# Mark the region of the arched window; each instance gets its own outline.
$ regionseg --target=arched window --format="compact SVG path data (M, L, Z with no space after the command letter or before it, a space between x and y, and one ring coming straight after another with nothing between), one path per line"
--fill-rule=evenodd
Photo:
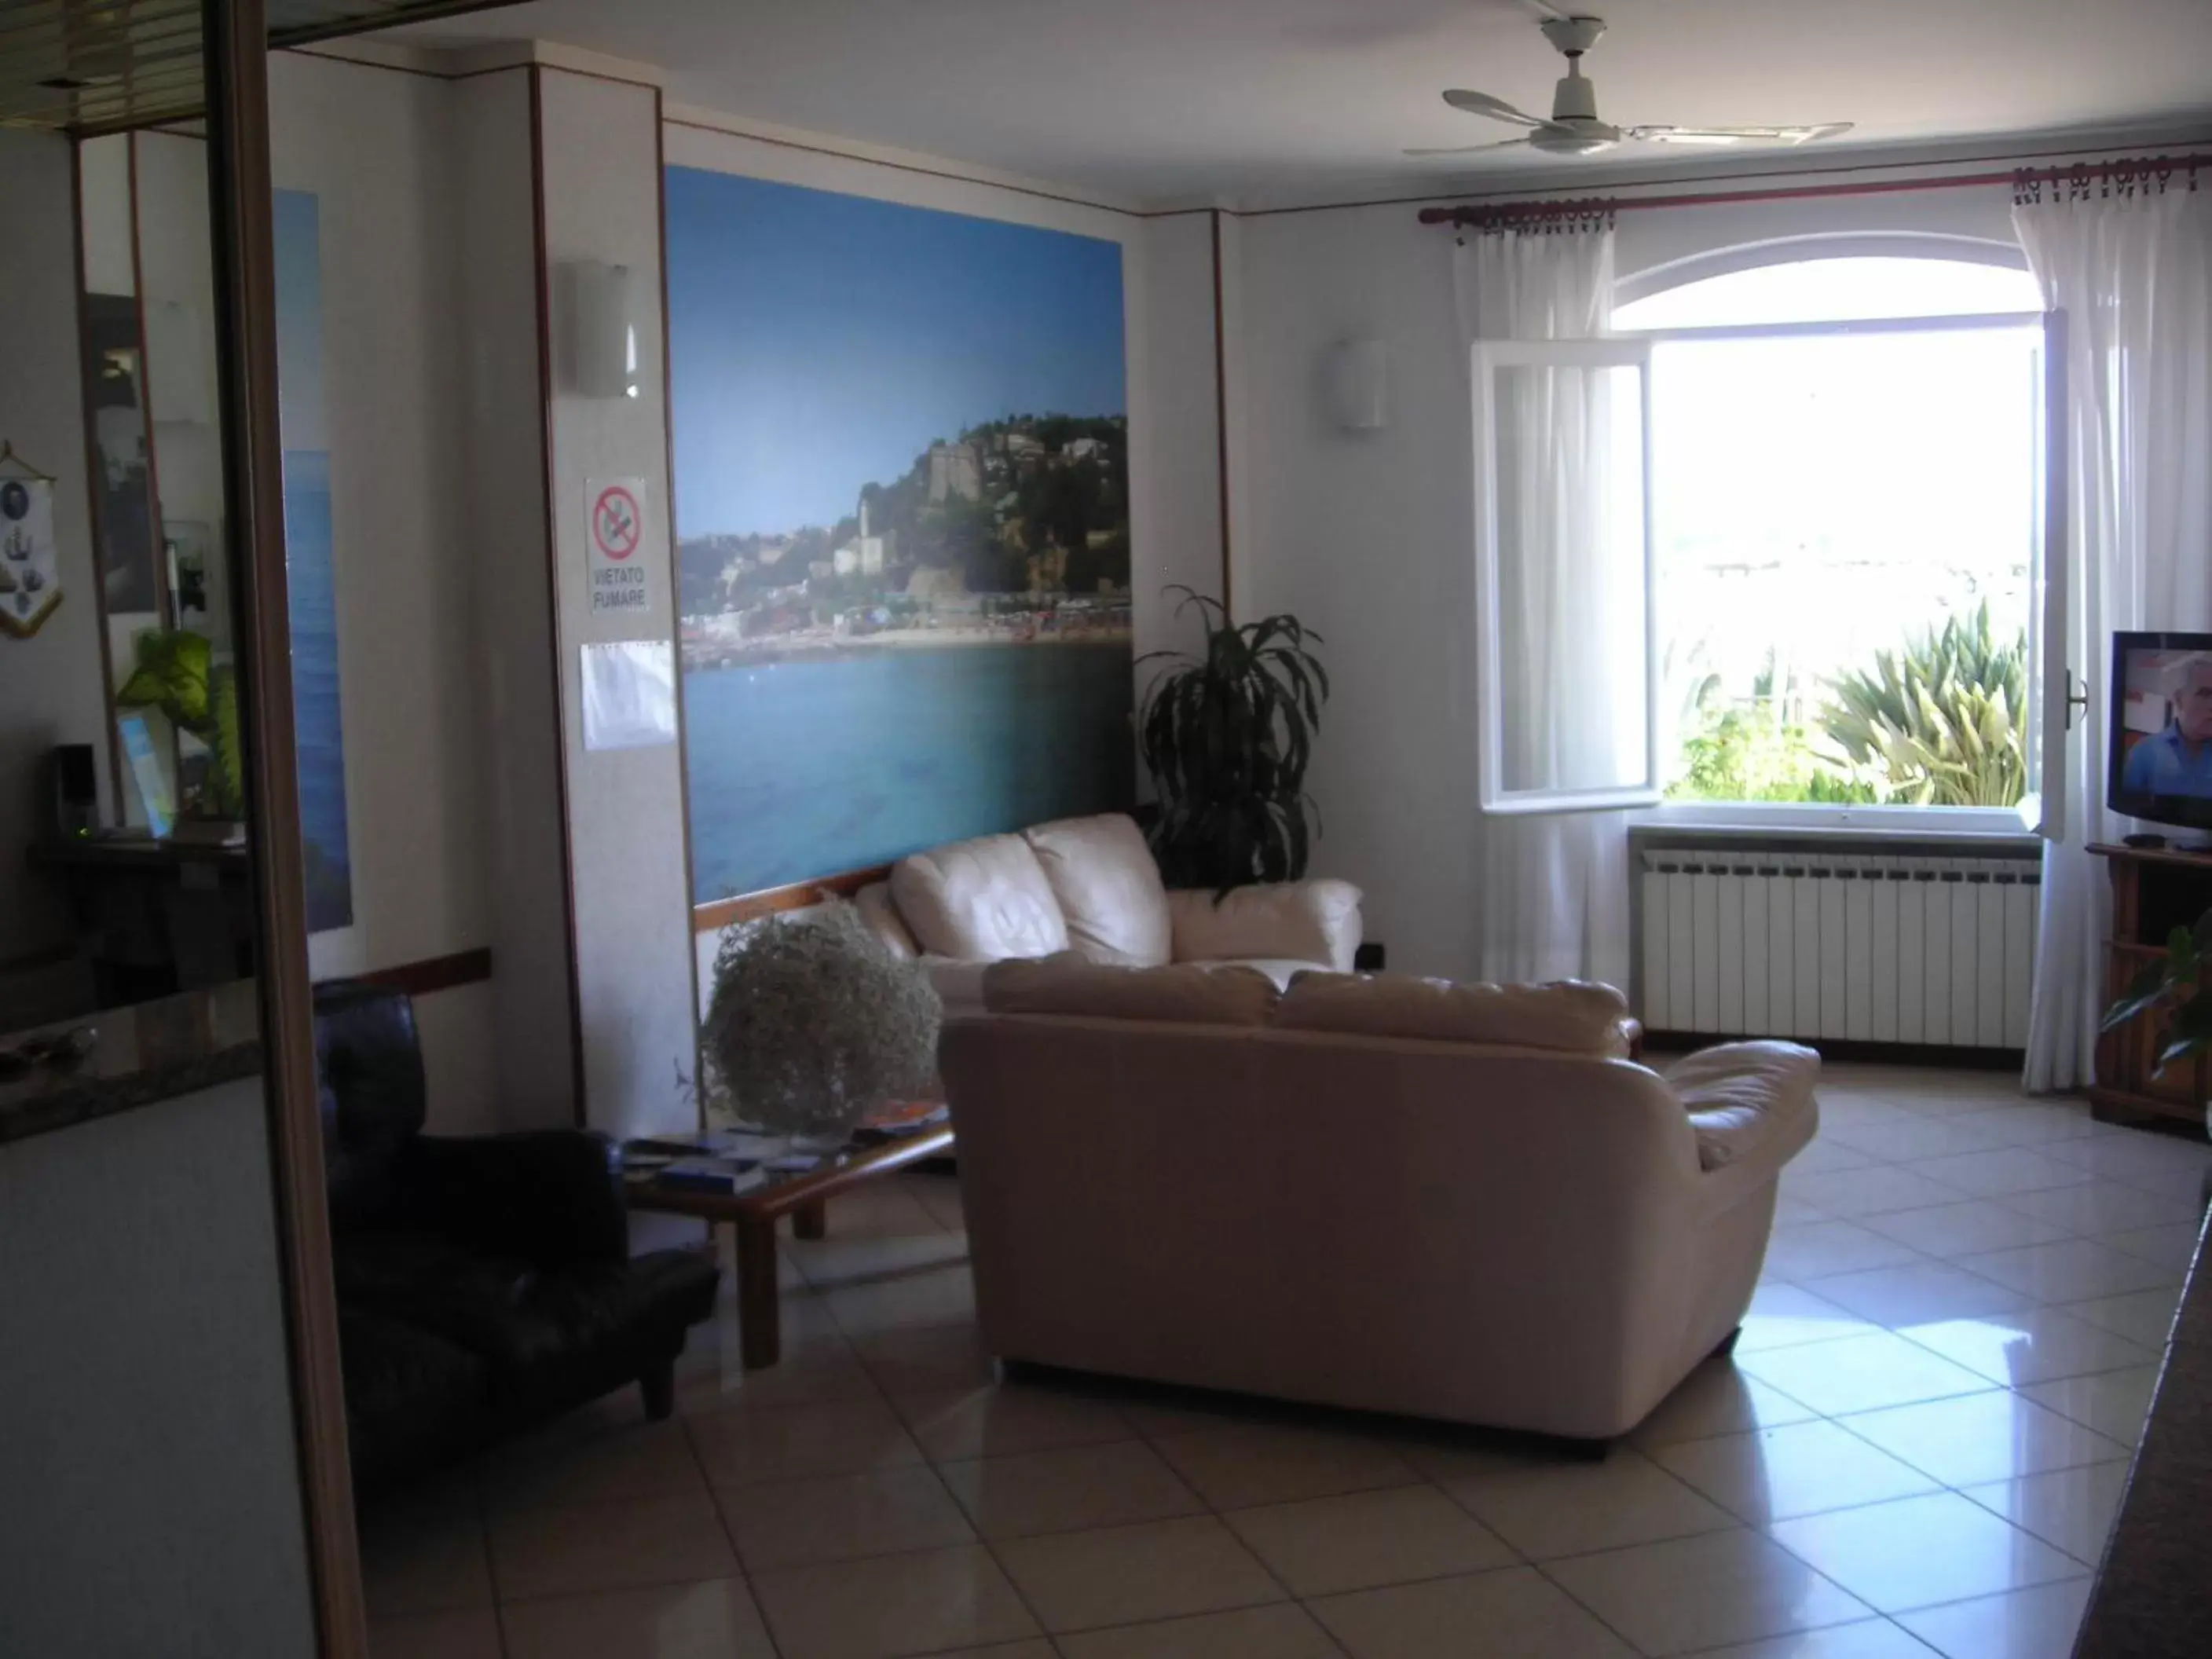
M1633 275L1621 284L1614 331L1651 340L1649 452L1662 767L1668 801L1697 808L1814 808L1869 823L1902 808L2010 809L2037 789L2034 678L2041 428L2040 296L2017 251L1947 239L1901 237L1733 249ZM1934 713L1915 701L1921 684L1936 688Z

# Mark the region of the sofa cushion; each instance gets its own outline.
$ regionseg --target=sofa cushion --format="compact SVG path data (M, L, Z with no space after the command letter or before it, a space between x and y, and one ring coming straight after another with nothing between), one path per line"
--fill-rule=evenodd
M1024 836L1041 865L1063 916L1071 948L1091 961L1138 966L1164 965L1171 958L1172 929L1166 890L1143 833L1127 815L1108 814L1090 817L1059 820L1030 829Z
M1294 959L1319 968L1349 970L1360 937L1360 890L1341 880L1324 878L1239 887L1218 898L1211 890L1182 890L1170 893L1173 958L1177 961Z
M1712 1170L1735 1162L1779 1127L1816 1109L1813 1097L1820 1064L1815 1051L1790 1042L1760 1041L1725 1044L1699 1051L1670 1066L1664 1078L1683 1103L1697 1143L1701 1167Z
M853 902L867 928L899 960L910 962L922 954L913 935L902 919L893 902L888 880L863 886L854 895Z
M1605 1058L1626 1058L1630 1047L1621 1023L1627 1014L1626 1001L1619 991L1607 985L1571 981L1537 985L1466 983L1393 974L1364 975L1310 972L1295 978L1276 1011L1276 1029L1338 1032L1538 1049Z
M953 843L910 856L896 865L889 884L899 914L926 954L959 959L995 959L1049 956L1069 947L1066 928L1049 883L1029 844L1018 835L997 835Z
M1042 961L1008 961L993 964L984 975L984 1003L992 1013L1067 1015L1181 1024L1262 1027L1275 1010L1278 995L1274 982L1261 971L1237 963L1208 967L1188 963L1143 968L1093 963L1071 951Z

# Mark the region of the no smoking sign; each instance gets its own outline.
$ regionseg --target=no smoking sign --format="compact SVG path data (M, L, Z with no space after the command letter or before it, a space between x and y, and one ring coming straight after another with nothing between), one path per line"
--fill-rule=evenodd
M587 574L590 610L595 614L613 613L642 615L653 609L647 561L636 556L643 538L645 484L641 477L587 482Z

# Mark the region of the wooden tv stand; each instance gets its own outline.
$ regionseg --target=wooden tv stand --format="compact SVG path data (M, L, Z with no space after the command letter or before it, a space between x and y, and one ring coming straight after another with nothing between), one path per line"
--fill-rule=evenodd
M2112 884L2112 914L2106 954L2105 1000L2108 1006L2146 963L2162 957L2167 935L2175 926L2191 927L2212 905L2212 854L2170 848L2139 848L2099 843L2088 850L2106 860ZM2096 1051L2096 1082L2089 1090L2094 1116L2108 1121L2138 1121L2146 1117L2186 1121L2201 1133L2205 1126L2205 1103L2212 1100L2212 1054L2201 1054L2155 1076L2159 1022L2147 1017L2100 1036Z

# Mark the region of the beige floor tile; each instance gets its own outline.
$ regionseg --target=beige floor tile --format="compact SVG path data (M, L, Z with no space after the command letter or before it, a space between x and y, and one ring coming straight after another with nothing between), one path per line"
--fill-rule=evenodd
M1875 1619L1705 1650L1693 1659L1932 1659L1934 1650L1889 1620Z
M1815 1206L1802 1200L1778 1193L1772 1224L1778 1227L1801 1224L1834 1218Z
M892 1402L929 1459L941 1462L1009 1455L1065 1446L1101 1443L1129 1438L1134 1431L1111 1403L1099 1398L1057 1389L1012 1382L971 1388L894 1395Z
M975 1317L973 1279L964 1261L872 1281L848 1285L821 1292L821 1299L840 1329L849 1338L880 1330L970 1322Z
M2051 1380L2149 1362L2155 1355L2142 1345L2075 1317L2070 1309L2034 1307L1979 1317L1905 1327L1899 1334L1998 1383L2011 1386Z
M369 1513L362 1519L359 1546L362 1573L369 1618L382 1620L442 1610L490 1605L494 1599L483 1529L471 1504L466 1511L433 1513L414 1509Z
M1882 1332L1833 1341L1737 1355L1740 1368L1819 1412L1832 1413L1873 1409L1982 1390L1990 1386L1987 1379L1892 1334Z
M1771 1520L1842 1508L1932 1491L1939 1483L1828 1421L1812 1421L1755 1432L1685 1443L1658 1449L1651 1454L1661 1466L1745 1522L1761 1526Z
M1871 1167L1886 1160L1861 1149L1843 1143L1835 1138L1835 1132L1824 1125L1820 1135L1790 1160L1789 1168L1800 1176Z
M807 1480L718 1488L716 1500L747 1572L974 1543L976 1535L933 1470L917 1465Z
M885 1393L895 1395L965 1390L993 1382L996 1376L995 1362L983 1345L979 1332L971 1323L941 1327L923 1327L872 1333L856 1339L852 1346L861 1364Z
M1889 1328L2002 1312L2030 1305L2026 1296L1951 1265L1924 1260L1911 1265L1876 1269L1809 1281L1805 1288L1874 1322Z
M2109 1247L2174 1270L2177 1273L2185 1274L2195 1259L2202 1231L2200 1221L2189 1220L2102 1235L2100 1241Z
M1060 1448L939 1466L944 1480L985 1539L1001 1539L1170 1518L1202 1512L1203 1503L1148 1444L1133 1440L1098 1445Z
M2200 1176L2212 1164L2212 1149L2200 1134L2190 1139L2149 1131L2138 1132L2055 1144L2051 1155L2109 1179L2131 1183L2149 1177Z
M2131 1292L2181 1282L2180 1271L2118 1251L2096 1240L2079 1238L1962 1257L1955 1265L2046 1304L2074 1302Z
M2094 1179L2079 1185L2008 1195L1996 1201L2004 1206L2065 1227L2078 1236L2092 1237L2195 1218L2202 1211L2188 1198L2157 1196L2118 1182Z
M735 1575L738 1565L712 1501L702 1495L605 1503L563 1509L520 1510L491 1521L489 1533L495 1582L501 1601L657 1584L692 1583Z
M1646 1450L1657 1446L1808 1420L1817 1413L1774 1389L1742 1373L1731 1357L1720 1357L1703 1362L1631 1435L1632 1443Z
M1059 1632L1230 1609L1286 1599L1279 1583L1218 1520L1204 1516L1008 1540L994 1547L1004 1568L1048 1631Z
M922 1176L903 1181L896 1180L866 1183L832 1200L828 1207L828 1230L830 1237L925 1235L943 1230L942 1225L917 1194L916 1188Z
M2091 1568L2099 1564L2126 1486L2129 1467L2125 1462L2113 1462L2048 1472L2005 1482L1963 1488L1966 1496Z
M1391 1445L1349 1432L1297 1425L1251 1424L1162 1436L1152 1443L1180 1474L1217 1509L1241 1508L1407 1484L1417 1479L1413 1468Z
M1296 1595L1305 1597L1468 1573L1516 1564L1515 1553L1431 1486L1423 1486L1341 1495L1231 1511L1222 1517Z
M495 1515L520 1509L556 1507L599 1502L702 1493L706 1487L682 1421L672 1419L610 1431L581 1429L566 1424L500 1448L481 1462L479 1476L487 1511Z
M2126 1295L2063 1304L2058 1310L2067 1316L2125 1337L2140 1346L2157 1352L2163 1350L2170 1335L2179 1297L2179 1285L2168 1285Z
M2090 1116L2085 1106L2078 1104L2032 1103L2022 1102L1979 1110L1959 1121L1984 1131L2002 1145L2035 1146L2059 1140L2092 1138L2100 1128Z
M1864 1619L1871 1610L1794 1556L1757 1532L1739 1529L1576 1558L1547 1565L1546 1572L1647 1656L1668 1656Z
M1341 1659L1342 1651L1307 1611L1291 1605L1273 1605L1059 1637L1058 1648L1066 1659L1229 1659L1248 1656L1252 1659Z
M2081 1570L2071 1559L1954 1492L1944 1492L1777 1522L1769 1529L1774 1540L1863 1601L1887 1613L2004 1592L2071 1577Z
M2024 1396L2130 1448L2138 1443L2156 1382L2159 1367L2154 1364L2028 1386L2019 1390Z
M817 1293L931 1272L968 1261L968 1248L965 1234L934 1230L922 1234L832 1236L818 1241L793 1240L783 1245L784 1255Z
M1631 1659L1634 1650L1595 1618L1532 1568L1516 1567L1461 1577L1357 1592L1314 1601L1309 1607L1354 1659L1466 1659L1478 1652L1557 1659Z
M1516 1467L1444 1483L1447 1492L1522 1554L1537 1561L1735 1526L1735 1519L1632 1449L1617 1448L1601 1462L1555 1457L1529 1460Z
M2014 1147L1964 1152L1959 1155L1917 1160L1911 1166L1916 1174L1975 1196L1986 1198L2080 1184L2088 1178L2087 1170L2031 1147ZM2088 1144L2084 1142L2048 1143L2059 1146Z
M512 1604L502 1610L507 1659L775 1659L775 1651L754 1602L742 1581L734 1577L696 1583L556 1598Z
M1826 1220L1798 1226L1776 1226L1771 1236L1763 1268L1765 1276L1796 1282L1923 1261L1921 1251L1870 1230L1863 1224L1842 1220Z
M962 1647L979 1648L1036 1637L1041 1633L1012 1586L986 1549L970 1547L845 1563L776 1569L753 1575L752 1588L783 1659L876 1659Z
M1995 1133L1968 1121L1969 1114L1914 1114L1903 1121L1846 1123L1824 1131L1825 1136L1886 1162L1922 1164L1995 1151L2005 1145Z
M2126 1448L2011 1391L2000 1390L1852 1415L1838 1419L1843 1427L1948 1486L1963 1486L2126 1457Z
M1735 1352L1740 1355L1778 1348L1826 1342L1869 1334L1873 1328L1867 1322L1802 1287L1784 1283L1760 1284L1744 1317Z
M489 1606L484 1607L441 1611L378 1621L369 1627L369 1644L372 1659L503 1659L498 1617Z
M1960 1203L1869 1217L1861 1224L1869 1231L1941 1259L2047 1242L2070 1236L2069 1230L2058 1224L1985 1200L1971 1200Z
M2090 1581L2081 1579L1900 1615L1899 1622L1949 1659L2069 1659L2087 1602Z
M716 1413L687 1419L684 1422L705 1477L717 1486L851 1474L921 1462L921 1451L890 1407L880 1400L852 1400Z
M1836 1216L1846 1218L1954 1202L1972 1194L1894 1165L1876 1165L1865 1169L1800 1176L1787 1173L1782 1177L1784 1190Z

